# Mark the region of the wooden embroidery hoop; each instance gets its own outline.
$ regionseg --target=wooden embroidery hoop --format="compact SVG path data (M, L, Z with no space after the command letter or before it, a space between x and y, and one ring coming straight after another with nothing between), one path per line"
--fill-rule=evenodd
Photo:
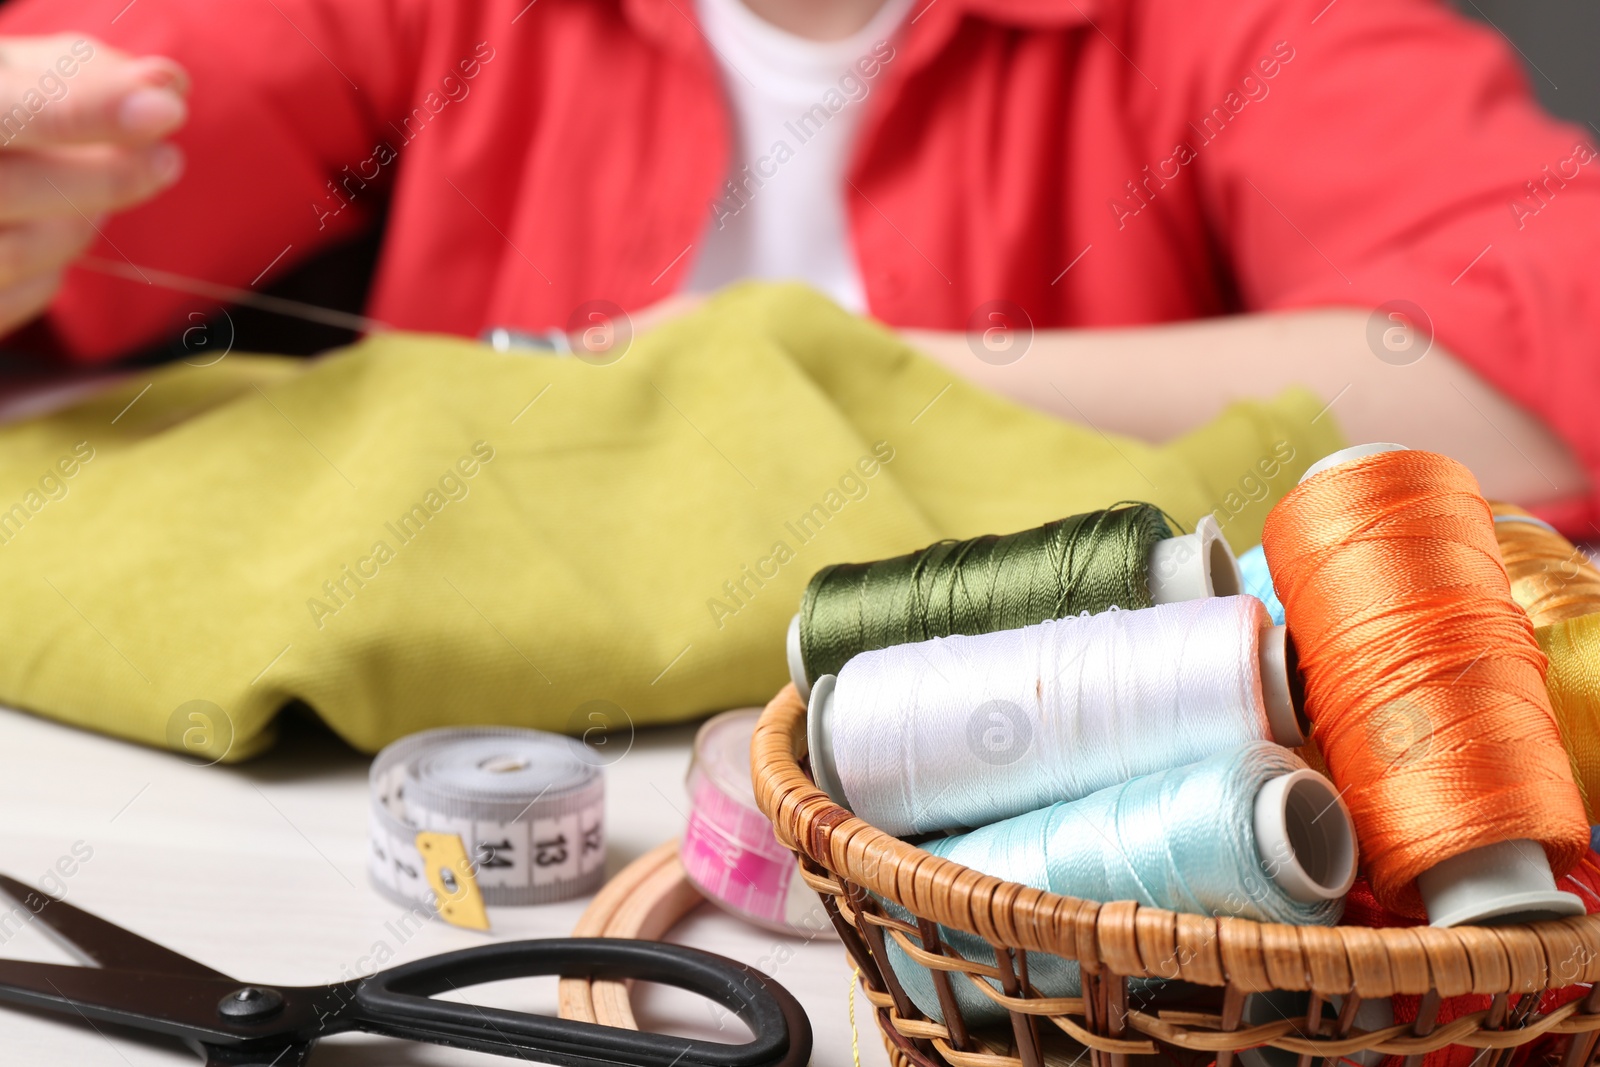
M679 858L679 841L675 837L634 860L603 886L574 928L572 936L658 939L705 899L687 878ZM558 987L561 1018L639 1030L630 1005L628 982L563 977Z

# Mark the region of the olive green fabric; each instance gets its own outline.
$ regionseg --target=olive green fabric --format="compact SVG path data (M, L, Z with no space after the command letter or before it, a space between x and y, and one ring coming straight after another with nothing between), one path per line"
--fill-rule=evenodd
M494 351L447 337L386 334L312 362L232 355L209 367L174 366L139 374L77 406L0 432L0 703L127 738L240 760L271 744L273 718L289 703L304 702L353 745L369 751L412 731L448 724L515 724L559 730L678 720L767 699L786 679L782 636L808 577L824 563L899 554L941 538L1010 531L1123 500L1150 500L1185 524L1213 511L1237 549L1256 543L1267 508L1311 461L1342 444L1309 393L1235 405L1203 429L1161 448L1047 418L963 383L880 328L799 287L744 286L645 337L611 365Z

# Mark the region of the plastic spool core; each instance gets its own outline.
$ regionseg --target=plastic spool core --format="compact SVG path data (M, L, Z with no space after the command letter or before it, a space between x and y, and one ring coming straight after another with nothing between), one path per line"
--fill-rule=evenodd
M835 803L847 808L851 806L839 780L831 737L831 705L838 677L830 674L821 676L812 688L807 715L807 737L813 780Z
M1442 927L1489 922L1520 923L1584 914L1584 903L1575 895L1559 891L1542 846L1526 839L1484 845L1450 858L1419 874L1416 882L1432 926ZM1344 463L1373 454L1406 450L1405 446L1392 443L1371 443L1344 449L1323 458L1308 469L1301 482Z
M1286 747L1294 748L1306 744L1308 721L1296 700L1291 682L1291 670L1286 626L1269 626L1260 629L1258 649L1262 693L1273 740Z
M1418 876L1417 883L1432 926L1445 927L1466 924L1501 924L1534 922L1584 914L1586 909L1580 897L1557 890L1554 877L1541 844L1525 839L1494 843L1445 860Z
M1238 594L1243 590L1243 582L1234 553L1213 517L1207 514L1198 521L1194 533L1163 539L1152 545L1147 562L1147 584L1152 603L1156 605Z
M1331 453L1311 465L1299 480L1299 485L1329 469L1366 456L1389 452L1410 450L1406 446L1390 442L1374 442L1353 446Z
M1554 526L1532 515L1506 514L1508 515L1495 515L1493 520L1496 524L1505 523L1520 523L1534 525L1558 536L1563 536Z
M807 675L801 649L801 619L798 612L791 618L786 637L786 649L787 661L791 679L801 699L809 700L811 693L811 683Z
M1259 857L1270 877L1294 900L1307 903L1338 899L1347 893L1356 877L1356 852L1354 826L1347 808L1331 782L1313 770L1301 769L1271 779L1260 788L1254 804L1254 826Z

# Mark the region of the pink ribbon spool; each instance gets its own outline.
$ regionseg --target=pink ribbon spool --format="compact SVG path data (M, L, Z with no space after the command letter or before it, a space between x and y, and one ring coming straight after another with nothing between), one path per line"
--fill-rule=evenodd
M751 740L760 711L750 709L725 712L707 721L697 733L687 784L692 809L679 854L688 879L710 900L731 913L761 927L808 938L835 933L816 893L804 883L793 855L776 840L771 822L756 807L751 776Z

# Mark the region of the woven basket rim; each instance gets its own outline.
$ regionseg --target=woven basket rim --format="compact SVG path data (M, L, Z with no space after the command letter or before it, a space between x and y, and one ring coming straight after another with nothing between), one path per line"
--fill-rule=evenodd
M752 741L752 772L758 806L772 822L779 841L832 874L936 923L984 938L991 944L1076 959L1086 971L1234 986L1244 991L1311 990L1325 996L1355 992L1364 997L1410 994L1522 993L1600 980L1600 914L1503 927L1306 927L1173 912L1128 901L1101 903L1058 895L986 875L894 838L833 802L799 767L806 750L805 704L790 683L763 710Z

